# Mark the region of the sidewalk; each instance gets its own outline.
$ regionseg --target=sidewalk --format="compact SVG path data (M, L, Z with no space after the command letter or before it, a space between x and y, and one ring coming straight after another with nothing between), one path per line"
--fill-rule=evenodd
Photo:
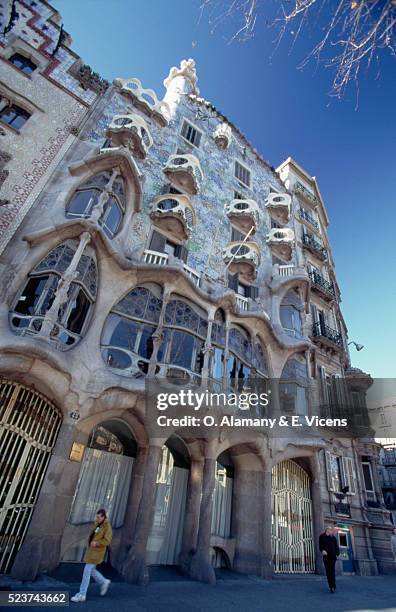
M78 604L69 603L71 608L85 612L107 612L111 610L118 612L144 611L151 612L199 612L203 611L226 612L232 611L239 612L273 611L280 612L368 612L376 610L383 612L396 612L396 576L361 577L363 576L341 577L337 579L337 593L331 594L328 590L324 578L320 576L278 576L270 581L250 576L243 576L229 573L219 578L216 585L212 586L187 580L172 580L170 574L163 580L152 581L147 587L132 586L122 582L113 582L106 597L100 597L98 585L91 584L86 602ZM7 584L14 590L58 590L69 591L71 596L77 591L80 584L57 580L43 575L33 583L18 583L3 575L0 579L0 587L3 591ZM43 609L38 607L28 607L31 611Z

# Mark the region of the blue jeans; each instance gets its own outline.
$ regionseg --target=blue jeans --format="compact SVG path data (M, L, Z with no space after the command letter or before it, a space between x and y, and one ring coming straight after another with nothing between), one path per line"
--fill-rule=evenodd
M91 577L100 585L105 584L106 580L100 572L96 568L95 564L86 563L84 568L83 575L79 591L81 595L86 595L90 581Z

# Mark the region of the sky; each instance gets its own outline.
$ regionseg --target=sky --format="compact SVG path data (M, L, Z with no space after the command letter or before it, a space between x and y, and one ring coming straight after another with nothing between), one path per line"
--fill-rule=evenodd
M164 93L163 81L171 66L180 64L181 59L192 57L196 62L200 95L210 101L240 129L264 158L275 167L290 155L317 179L330 219L329 233L338 281L342 294L342 311L348 327L350 339L365 345L359 353L351 346L352 365L360 368L377 378L396 377L396 200L396 126L395 117L396 95L396 60L385 53L381 55L381 69L362 67L359 84L359 103L356 111L356 91L353 86L340 101L329 97L333 73L322 65L310 64L303 69L297 68L320 37L314 24L292 47L292 37L286 37L275 50L275 32L262 22L257 23L255 36L247 42L230 42L236 26L231 20L213 30L209 12L200 13L201 0L51 0L62 16L65 29L73 38L72 49L106 79L138 77L145 87L154 89L160 99Z

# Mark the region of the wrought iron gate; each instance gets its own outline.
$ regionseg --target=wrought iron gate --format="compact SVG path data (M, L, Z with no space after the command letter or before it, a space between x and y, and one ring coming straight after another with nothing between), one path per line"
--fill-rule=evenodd
M17 383L0 380L0 573L8 572L23 541L38 495L62 420L61 414L51 402L39 393Z
M313 573L315 569L315 562L312 521L312 507L309 476L298 464L291 460L284 460L272 468L272 544L274 571L278 573Z

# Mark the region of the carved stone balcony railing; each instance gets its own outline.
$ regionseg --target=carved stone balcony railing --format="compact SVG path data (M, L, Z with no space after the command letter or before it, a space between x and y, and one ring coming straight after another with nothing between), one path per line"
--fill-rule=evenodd
M191 154L175 154L170 156L163 170L167 177L174 186L193 195L198 194L203 180L203 173L198 158Z
M189 238L193 227L196 221L195 211L187 195L178 194L166 194L155 199L151 206L151 211L150 215L157 225L168 231L181 240L185 240Z
M114 85L118 88L119 92L133 102L136 107L143 112L154 119L162 128L168 124L168 119L169 109L167 103L158 100L155 92L151 89L145 89L142 85L139 79L135 78L125 79L118 78L114 80Z
M144 252L143 257L144 262L148 264L162 266L168 265L169 259L169 254L146 249ZM185 263L182 263L183 270L196 286L200 286L201 278L201 274L189 266Z
M335 291L334 284L330 282L326 279L320 274L314 270L309 271L309 276L311 280L312 285L312 289L318 292L324 298L328 300L334 300L336 296Z
M316 239L314 237L307 234L303 234L302 240L304 248L306 248L320 259L324 260L327 256L327 252L324 246Z
M243 311L247 311L249 307L249 298L246 297L238 294L236 292L235 297L236 303L239 309Z
M319 342L332 348L343 349L343 344L342 335L322 322L317 322L313 324L312 332L313 336L313 340Z
M255 242L249 241L233 241L228 244L223 251L223 258L228 267L230 274L238 273L247 280L255 279L258 266L260 265L260 251L258 246Z
M292 255L292 251L295 238L294 231L290 228L272 228L269 233L266 240L267 244L270 246L272 251L278 256L286 260L290 260Z
M319 229L319 224L309 212L301 208L299 210L299 217L310 224L313 227L317 230Z
M224 210L230 221L242 231L246 234L253 228L252 234L256 231L259 220L259 209L257 203L251 199L239 200L241 199L234 199L225 205Z
M317 197L308 189L301 183L297 180L294 185L294 192L298 195L302 197L307 201L312 204L316 205L317 203Z
M131 152L133 156L140 159L144 159L147 155L149 149L153 143L149 128L143 118L135 114L121 114L114 116L106 131L106 135L114 145L127 147Z
M288 222L290 216L291 208L291 199L290 195L285 193L281 194L272 192L268 196L266 200L265 205L271 216L276 220L284 224Z

